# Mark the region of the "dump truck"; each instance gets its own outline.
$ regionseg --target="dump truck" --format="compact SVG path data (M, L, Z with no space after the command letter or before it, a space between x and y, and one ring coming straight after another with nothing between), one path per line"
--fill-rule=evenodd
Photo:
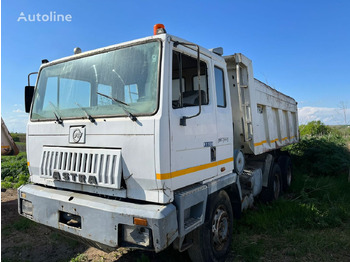
M17 155L19 152L19 150L9 131L8 130L6 125L2 118L1 119L1 155Z
M79 239L90 245L108 251L122 246L159 252L171 245L180 252L188 251L192 261L224 261L230 249L233 231L233 219L239 218L243 210L249 208L257 198L267 202L277 199L290 186L292 179L292 166L290 156L280 148L299 141L297 109L296 101L254 78L252 61L240 53L223 57L223 48L206 49L198 45L167 33L163 25L157 24L152 36L82 53L80 48L75 48L74 55L53 61L42 60L35 87L29 84L25 88L25 107L30 116L27 128L27 155L31 183L18 188L18 206L20 215Z

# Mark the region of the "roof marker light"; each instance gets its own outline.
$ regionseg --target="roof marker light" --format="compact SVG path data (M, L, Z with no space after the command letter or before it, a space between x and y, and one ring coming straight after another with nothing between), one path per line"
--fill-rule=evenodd
M74 54L80 54L82 52L81 48L77 47L75 48L74 49Z
M165 26L162 24L155 24L154 27L154 35L166 33Z

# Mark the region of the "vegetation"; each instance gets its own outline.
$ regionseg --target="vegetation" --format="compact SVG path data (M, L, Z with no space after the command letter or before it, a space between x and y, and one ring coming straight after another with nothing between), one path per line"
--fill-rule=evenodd
M27 166L26 154L25 152L21 152L16 156L2 156L1 159L1 181L2 179L1 186L3 188L17 188L23 184L28 183L29 177L29 172Z
M331 129L331 128L325 125L320 121L312 121L308 123L309 124L299 126L300 134L302 136L308 135L315 136L324 135L330 133Z
M78 255L70 260L70 262L79 262L88 261L87 255L83 254L78 254Z
M18 134L16 133L11 133L12 139L13 137L14 142L20 142L20 139Z
M330 128L318 121L314 121L300 128L302 135L300 142L287 148L291 154L294 162L294 180L290 189L282 198L270 205L258 204L254 210L246 212L241 220L235 224L235 237L233 243L233 248L237 261L254 261L258 260L287 261L349 261L350 239L350 183L349 179L350 157L349 149L345 147L347 138L336 128Z
M337 176L339 173L346 172L350 166L350 153L346 146L346 141L339 134L327 133L329 134L314 136L308 136L302 137L299 143L292 145L287 148L292 155L295 164L300 167L311 176L324 176L328 175L333 176Z
M11 133L11 135L17 146L20 152L25 152L26 150L26 134L22 133Z
M14 221L11 225L7 225L2 228L2 234L5 236L7 236L16 231L25 231L25 233L29 229L36 226L37 224L30 220L26 218L22 217L21 216L18 220Z
M17 145L17 142L24 143L26 142L26 134L24 133L11 133L10 132L11 136L16 143Z
M26 146L26 135L22 133L11 133L12 137L20 151L20 153L16 156L1 156L1 188L17 188L22 185L28 183L29 179L29 172L27 166L26 154L25 150Z
M235 224L235 237L233 243L233 249L238 261L254 261L268 257L275 261L331 261L337 260L342 261L348 259L350 247L350 192L346 174L342 174L337 177L328 176L320 177L312 177L298 169L290 191L282 198L271 205L258 204L255 210L246 212L241 220Z

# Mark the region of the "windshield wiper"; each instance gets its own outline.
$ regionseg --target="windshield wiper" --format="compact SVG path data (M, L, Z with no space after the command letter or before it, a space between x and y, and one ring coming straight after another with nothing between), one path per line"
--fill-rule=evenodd
M54 109L53 113L55 116L56 120L58 124L62 124L63 122L63 121L59 113L58 112L58 111L54 104L50 101L49 102L49 103L52 107Z
M126 103L111 96L98 92L95 92L98 94L105 97L110 99L116 102L124 105L128 106L130 105Z
M83 108L79 103L75 102L75 103L86 115L89 120L93 123L95 122L95 119L86 111L87 110Z
M132 121L137 121L137 119L135 115L134 115L126 109L125 110L125 106L129 106L130 105L126 103L115 98L111 96L108 96L108 95L97 92L96 93L102 96L110 99L118 103L123 110Z

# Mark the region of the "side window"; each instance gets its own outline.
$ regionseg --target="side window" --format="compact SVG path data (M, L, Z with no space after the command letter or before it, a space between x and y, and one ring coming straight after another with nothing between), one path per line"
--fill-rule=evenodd
M215 78L216 93L217 101L217 106L220 107L226 107L226 98L224 80L224 73L222 69L217 67L214 68Z
M191 106L199 106L199 101L198 82L200 83L201 93L201 105L207 105L209 100L208 97L208 85L207 66L205 62L201 61L200 64L200 81L198 81L197 63L197 59L181 53L174 51L173 53L172 76L172 105L174 109L179 108Z

